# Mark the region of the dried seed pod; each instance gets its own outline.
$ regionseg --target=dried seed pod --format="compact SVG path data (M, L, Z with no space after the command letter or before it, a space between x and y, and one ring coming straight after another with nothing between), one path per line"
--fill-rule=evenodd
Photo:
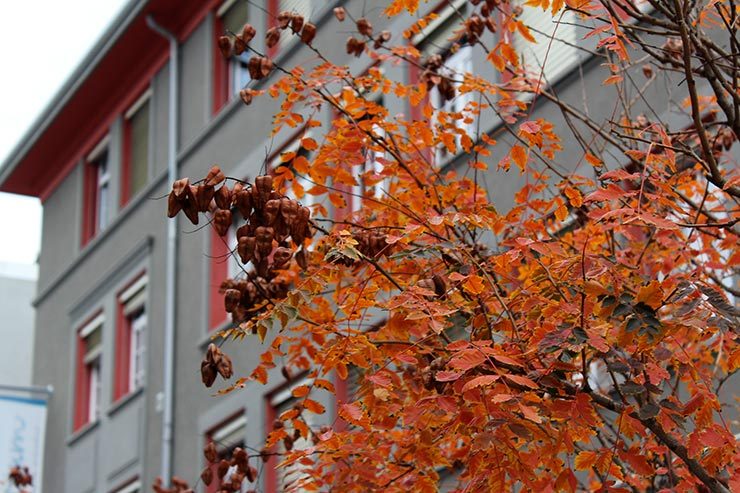
M311 43L315 37L317 29L315 25L311 23L306 23L303 28L301 34L301 38L302 42L308 45L311 45Z
M269 450L265 448L262 448L260 452L260 456L263 462L266 463L269 461L271 455Z
M178 199L173 189L168 196L168 205L167 216L170 218L174 218L182 209L182 201Z
M247 66L250 76L250 78L254 80L258 80L262 78L260 69L261 65L261 61L262 57L254 56L249 59Z
M212 222L215 230L219 236L226 236L232 224L232 215L230 210L226 209L220 209L215 212Z
M217 374L216 368L210 363L205 360L201 362L201 376L203 384L207 387L211 387L215 381Z
M359 33L363 35L368 37L372 37L372 31L373 31L371 23L365 18L361 18L356 21L356 26Z
M266 225L270 226L274 225L280 211L281 204L280 200L271 199L266 202L263 211L264 220Z
M223 209L231 209L232 194L228 186L224 184L215 192L214 198L218 208Z
M252 211L252 195L250 191L246 190L243 190L235 194L234 201L236 207L241 214L244 219L247 219L250 215Z
M308 266L306 256L306 254L303 248L302 248L294 255L296 262L302 270L306 270Z
M282 366L280 370L283 377L288 381L290 381L292 377L292 376L289 370L286 366Z
M435 274L432 279L434 284L434 290L437 295L441 297L446 294L447 290L447 286L446 282L442 276Z
M172 190L175 196L179 199L184 198L187 194L189 190L190 183L188 178L182 178L184 179L177 180L173 183Z
M248 466L245 472L247 480L251 483L255 482L257 478L258 474L258 472L256 468L252 466Z
M224 295L224 306L227 313L232 313L237 306L241 298L241 292L236 289L227 289Z
M246 264L253 259L256 246L256 240L254 237L242 236L238 240L237 252L239 256L242 263Z
M266 33L266 45L268 48L272 48L276 46L279 42L281 36L280 31L277 27L273 27L268 29Z
M242 38L237 36L234 40L233 49L233 53L236 57L237 56L241 55L246 50L247 46L247 45L243 40Z
M217 371L224 379L228 379L232 377L233 373L233 366L231 360L227 355L223 354L222 357L217 366Z
M206 486L210 486L210 485L213 480L213 472L211 466L204 468L200 475L200 477L203 482Z
M221 479L223 479L227 473L230 467L230 466L229 462L225 460L221 460L218 465L217 468L217 476Z
M218 46L221 53L226 59L232 56L233 44L232 39L228 36L220 36L218 39Z
M289 227L294 223L298 215L299 207L298 203L296 201L286 197L282 197L280 201L280 213L282 217L284 223Z
M288 248L282 247L278 247L273 254L274 267L279 269L284 267L292 258L292 251Z
M225 180L226 180L226 176L217 165L213 165L211 168L203 181L205 185L214 187Z
M345 20L346 16L346 12L344 8L342 7L337 7L333 9L334 16L336 17L338 21L342 22Z
M270 195L272 191L272 176L268 175L264 175L256 177L255 182L255 187L258 193L259 201L259 208L263 207L266 202L271 198ZM253 207L257 209L257 203L253 203Z
M280 11L277 17L277 22L279 29L283 30L287 28L293 16L292 12L286 11Z
M247 88L239 90L239 94L240 98L246 105L250 105L253 99L253 91L250 89L245 89Z
M495 20L493 16L489 16L485 18L485 20L486 28L492 33L496 33L497 31L497 25Z
M193 186L188 187L191 189L189 196L182 202L182 210L193 225L197 225L199 222L198 209L195 202L192 192Z
M203 452L206 460L210 463L215 463L218 458L218 456L215 444L211 441L209 441L204 448Z
M241 33L241 37L244 42L248 44L256 35L256 29L250 24L248 23L243 26Z
M263 78L268 76L272 70L274 65L273 64L272 60L269 58L262 58L260 61L260 73L262 77Z
M300 15L296 14L294 14L294 15L291 22L291 28L294 33L300 33L304 25L305 21L304 17Z
M203 184L196 186L192 187L192 193L195 203L197 210L201 212L208 212L210 205L215 193L214 186Z
M643 75L647 78L651 78L653 75L653 69L651 65L647 64L643 65L642 70Z
M283 438L283 442L284 446L287 451L291 451L293 447L294 443L294 441L292 437L291 436L287 436Z

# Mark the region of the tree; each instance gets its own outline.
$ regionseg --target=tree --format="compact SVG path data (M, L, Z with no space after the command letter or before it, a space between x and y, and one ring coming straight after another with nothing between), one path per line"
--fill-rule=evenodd
M458 12L450 53L469 45L501 75L494 81L449 69L443 55L424 56L409 40L433 21L436 14L416 18L419 0L392 0L384 13L410 20L402 40L374 29L369 20L339 6L334 15L352 31L346 52L383 63L414 67L419 80L393 80L377 67L359 75L326 59L313 43L317 28L297 13L281 12L276 27L265 33L269 48L288 30L315 52L317 64L284 68L250 44L257 31L248 24L241 33L225 33L219 43L226 57L249 50L251 78L276 77L267 92L245 88L240 95L248 106L257 96L280 99L273 132L305 130L299 151L282 153L280 166L250 183L226 176L215 166L203 181L176 181L169 197L169 217L182 211L196 225L201 212L224 239L236 215L238 245L231 253L244 265L244 274L222 284L225 305L234 322L222 338L262 340L266 349L251 375L237 376L222 392L265 380L281 360L284 379L306 373L310 382L292 389L299 403L278 417L261 453L239 450L201 477L231 492L244 480L255 481L257 461L277 455L282 467L298 471L289 487L346 491L435 491L442 472L451 472L466 491L727 491L740 488L736 443L720 392L739 366L737 288L740 180L735 142L740 132L738 9L733 1L530 0L526 6L552 18L555 39L565 14L600 41L593 55L605 63L604 87L617 95L616 111L609 121L592 120L588 111L563 99L516 42L551 41L525 18L521 4L499 0L471 0L467 15ZM636 106L649 107L647 89L664 83L678 89L686 123L674 129L657 114L633 114ZM357 390L337 402L340 419L331 427L311 427L309 416L326 412L316 394L337 392L331 376L357 381ZM512 206L498 211L483 185L486 177L515 182L517 173L523 179ZM213 344L201 365L204 384L232 376L231 361ZM489 157L503 145L480 130L480 121L497 116L514 143L497 163ZM370 96L375 92L409 99L416 112L393 116ZM567 126L529 117L541 101L558 107ZM564 166L557 159L564 147L578 151L579 161ZM439 154L463 154L451 168L439 169ZM329 128L314 116L324 107L336 114ZM334 211L330 215L326 201L303 207L306 196L328 198ZM362 200L360 211L346 205L353 195ZM444 104L466 96L464 108ZM205 449L207 460L218 463L214 449ZM370 155L380 165L366 166Z

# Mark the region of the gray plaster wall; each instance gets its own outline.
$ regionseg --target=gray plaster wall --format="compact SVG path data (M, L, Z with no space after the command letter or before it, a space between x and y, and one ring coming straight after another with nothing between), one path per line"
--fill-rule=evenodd
M132 478L139 477L146 490L160 469L162 366L165 284L166 196L170 184L166 182L168 71L167 65L152 80L152 106L150 184L121 210L114 200L110 226L84 248L80 248L82 171L81 165L65 179L44 204L44 224L38 289L33 383L58 388L50 402L44 477L45 490L70 493L111 491ZM259 446L267 428L267 397L285 383L278 374L265 386L249 383L245 389L220 398L200 384L199 364L208 341L209 228L196 227L178 218L178 262L176 338L174 473L194 483L203 465L201 449L206 432L241 410L247 414L247 437L249 445ZM290 134L284 131L273 141L266 138L279 103L269 97L258 98L249 108L235 100L212 116L211 87L213 46L212 19L209 15L180 46L179 103L180 107L178 164L181 176L203 177L213 163L218 163L229 176L254 178L260 171L270 149L278 149ZM112 389L116 295L122 287L143 269L148 273L147 300L147 362L145 387L121 402L112 403ZM105 312L103 339L104 406L100 421L77 432L72 431L76 330L96 309ZM560 94L596 119L603 119L611 113L616 99L611 89L601 85L606 73L600 65L583 55L579 68L554 86ZM485 183L498 208L503 211L512 205L514 192L523 179L514 168L508 172L496 170L496 164L514 142L493 114L484 114L482 128L500 141L489 160ZM371 64L365 59L347 59L343 49L347 30L330 15L335 2L322 2L311 18L321 26L316 46L332 60L345 60L354 73L361 73ZM225 343L225 350L232 356L237 376L249 373L264 347L252 340L241 344ZM278 62L315 64L315 55L301 44L287 44ZM683 115L673 115L667 106L671 92L656 88L648 96L652 106L679 123ZM579 149L569 142L557 158L566 170L583 169ZM539 101L531 118L549 118L561 129L565 124L557 108ZM385 27L398 35L407 19L401 18L384 26L378 9L368 11L378 31ZM391 115L408 112L407 101L390 95L386 100ZM474 70L484 76L493 72L480 51L474 61ZM120 148L121 134L118 123L111 128L111 149ZM402 79L406 76L401 68L389 66L389 76ZM346 7L352 12L361 12L362 2L354 0ZM327 404L327 422L333 420L333 407ZM254 23L265 22L264 15L256 11ZM667 80L664 87L675 88L676 80ZM327 122L331 114L325 109L320 118ZM256 85L265 89L269 81Z

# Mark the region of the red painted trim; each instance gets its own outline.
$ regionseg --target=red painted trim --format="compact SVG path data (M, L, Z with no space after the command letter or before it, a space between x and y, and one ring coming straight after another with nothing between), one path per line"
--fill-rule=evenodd
M216 232L214 228L210 228L211 241L210 250L210 261L209 284L210 289L209 300L209 317L208 330L213 331L221 327L228 319L228 314L225 310L223 296L219 291L221 283L228 277L228 258L230 251L224 238L220 237Z
M85 345L84 339L80 334L80 330L87 324L100 314L103 310L98 310L86 319L75 332L76 346L76 351L75 392L74 410L73 421L73 431L77 431L89 423L89 411L90 389L89 385L90 373L90 367L84 363Z
M130 120L124 118L123 125L122 147L120 177L120 198L119 205L122 209L128 202L131 195L131 156L132 132Z
M81 246L85 246L95 235L96 231L98 210L97 195L97 190L98 170L92 163L86 162L83 165L83 188L81 242Z
M113 402L116 402L123 397L129 394L133 390L130 385L130 377L131 343L132 335L131 320L124 313L125 304L121 302L119 298L122 293L140 279L147 272L144 270L135 276L116 293L116 301L117 305L115 333L114 364L114 383Z
M277 493L277 470L276 472L277 461L275 455L270 455L265 466L265 480L264 485L265 489L265 493ZM273 428L273 423L276 418L276 410L271 401L272 397L279 389L265 396L265 424L264 422L265 438Z
M277 19L279 12L279 0L267 0L267 29L277 26ZM275 46L267 49L267 53L268 57L273 58L277 55L281 44Z
M224 0L212 0L210 1L205 1L200 5L200 10L189 19L186 22L181 28L178 34L178 41L182 42L186 40L204 20L208 14L218 7Z
M348 427L348 423L343 419L339 417L339 408L341 404L348 402L349 398L348 381L341 379L335 370L334 375L335 397L335 416L336 418L334 428L337 432L345 431Z
M222 54L218 46L217 39L224 34L223 20L219 15L214 15L213 25L212 54L213 61L212 74L213 92L212 115L216 115L226 104L229 100L229 61Z
M62 166L59 174L51 178L41 190L38 195L43 204L59 185L79 163L90 150L103 138L113 122L117 118L131 106L142 93L146 90L155 74L162 68L169 58L169 52L165 50L155 55L147 70L133 84L126 86L127 90L121 95L117 97L117 101L101 124L97 126L97 130L86 137L71 158Z

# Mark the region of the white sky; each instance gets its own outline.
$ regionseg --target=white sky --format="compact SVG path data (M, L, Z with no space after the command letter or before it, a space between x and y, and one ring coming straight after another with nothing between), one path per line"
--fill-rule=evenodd
M3 63L3 76L0 81L0 165L8 155L115 16L128 0L38 0L28 2L7 2L0 17L0 59ZM0 193L0 256L0 262L35 263L40 247L41 209L38 199Z

